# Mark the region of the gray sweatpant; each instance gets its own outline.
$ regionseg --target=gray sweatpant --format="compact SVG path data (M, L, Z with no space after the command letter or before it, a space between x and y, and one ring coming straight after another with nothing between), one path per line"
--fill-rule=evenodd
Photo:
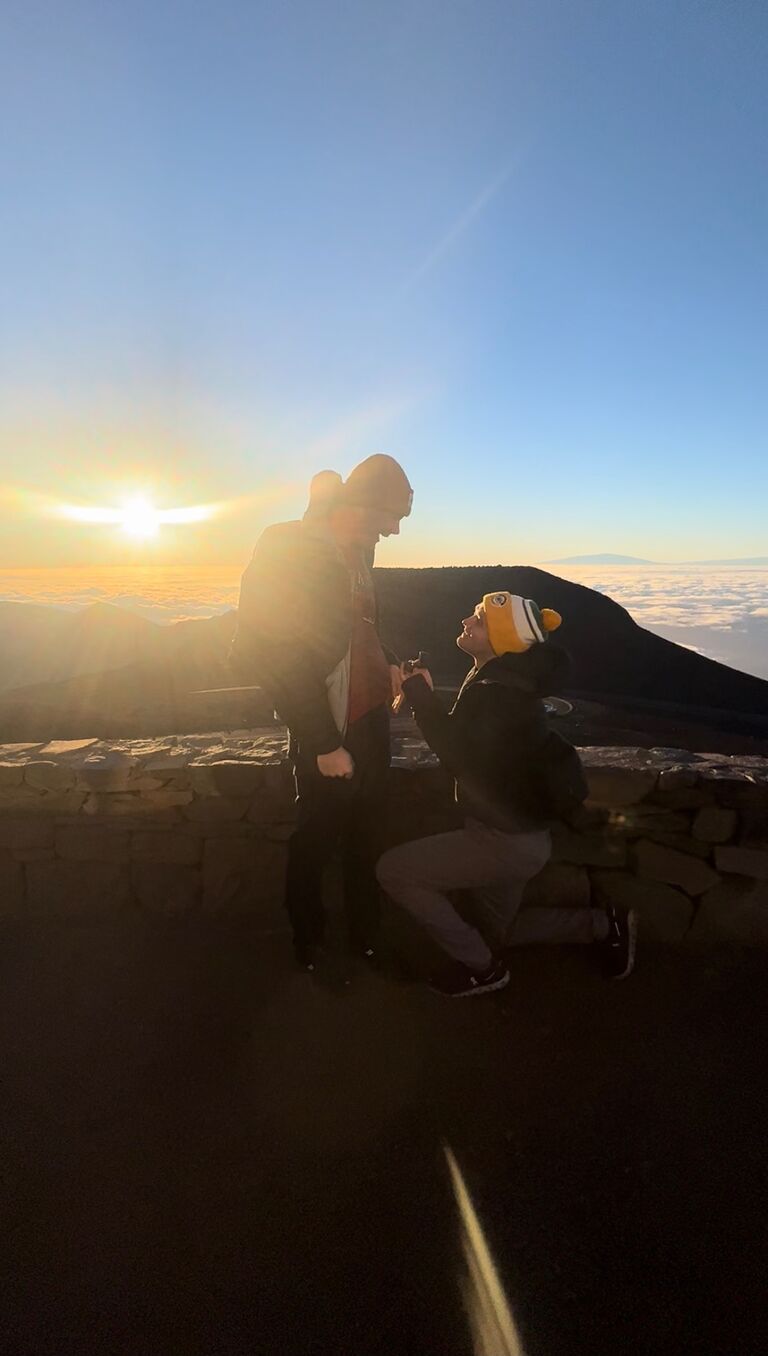
M464 829L412 841L386 852L377 863L377 877L384 891L430 933L444 951L476 972L485 969L492 961L492 951L482 934L463 919L444 892L459 889L473 889L481 906L493 946L540 942L574 943L591 942L604 935L606 924L604 911L585 908L528 907L519 911L525 884L543 868L552 853L549 831L508 834L469 820Z

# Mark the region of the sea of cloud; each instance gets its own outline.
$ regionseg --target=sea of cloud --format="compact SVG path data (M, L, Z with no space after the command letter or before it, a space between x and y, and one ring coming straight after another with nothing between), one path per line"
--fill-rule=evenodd
M624 607L639 624L664 637L729 665L768 679L768 569L676 566L604 566L545 566L559 575L607 594Z
M165 624L219 614L237 606L241 572L239 567L214 565L209 567L168 566L82 567L0 569L0 601L23 602L70 610L77 610L97 602L106 602L125 608L158 624Z
M768 569L671 566L541 566L549 571L607 594L625 607L639 624L663 636L744 671L768 678ZM205 567L135 567L27 569L0 569L0 601L17 601L73 610L100 601L116 604L160 624L221 613L237 605L241 567L220 565Z

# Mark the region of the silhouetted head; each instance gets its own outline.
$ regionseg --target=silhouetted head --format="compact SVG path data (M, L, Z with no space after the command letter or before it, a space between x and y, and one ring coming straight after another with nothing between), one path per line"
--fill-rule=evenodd
M413 497L413 491L402 468L392 457L374 454L355 467L338 491L333 503L329 520L335 536L342 542L368 550L374 549L380 538L399 534L401 520L410 515Z

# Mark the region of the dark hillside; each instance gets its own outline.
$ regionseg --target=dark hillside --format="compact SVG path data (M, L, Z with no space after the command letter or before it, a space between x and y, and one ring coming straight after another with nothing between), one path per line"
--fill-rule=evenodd
M455 646L461 619L470 613L484 594L508 589L559 611L564 619L557 638L571 653L573 666L570 690L598 696L638 697L648 701L768 717L768 682L728 667L657 636L637 625L622 606L603 594L535 568L490 566L431 569L389 569L376 571L385 636L402 655L415 655L419 649L427 650L434 673L444 682L459 681L467 671L467 660Z

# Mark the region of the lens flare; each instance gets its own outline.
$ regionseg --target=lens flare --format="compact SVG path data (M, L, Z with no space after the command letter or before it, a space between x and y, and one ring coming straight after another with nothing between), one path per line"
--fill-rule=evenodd
M524 1356L522 1341L513 1316L511 1307L498 1273L490 1248L464 1178L453 1151L448 1145L443 1145L460 1220L461 1236L467 1271L462 1288L471 1331L475 1356Z
M136 494L127 498L116 507L63 504L56 506L56 515L75 522L114 525L135 539L147 539L157 536L161 527L165 525L189 524L206 521L221 511L222 505L216 503L165 509L157 509L146 496Z

